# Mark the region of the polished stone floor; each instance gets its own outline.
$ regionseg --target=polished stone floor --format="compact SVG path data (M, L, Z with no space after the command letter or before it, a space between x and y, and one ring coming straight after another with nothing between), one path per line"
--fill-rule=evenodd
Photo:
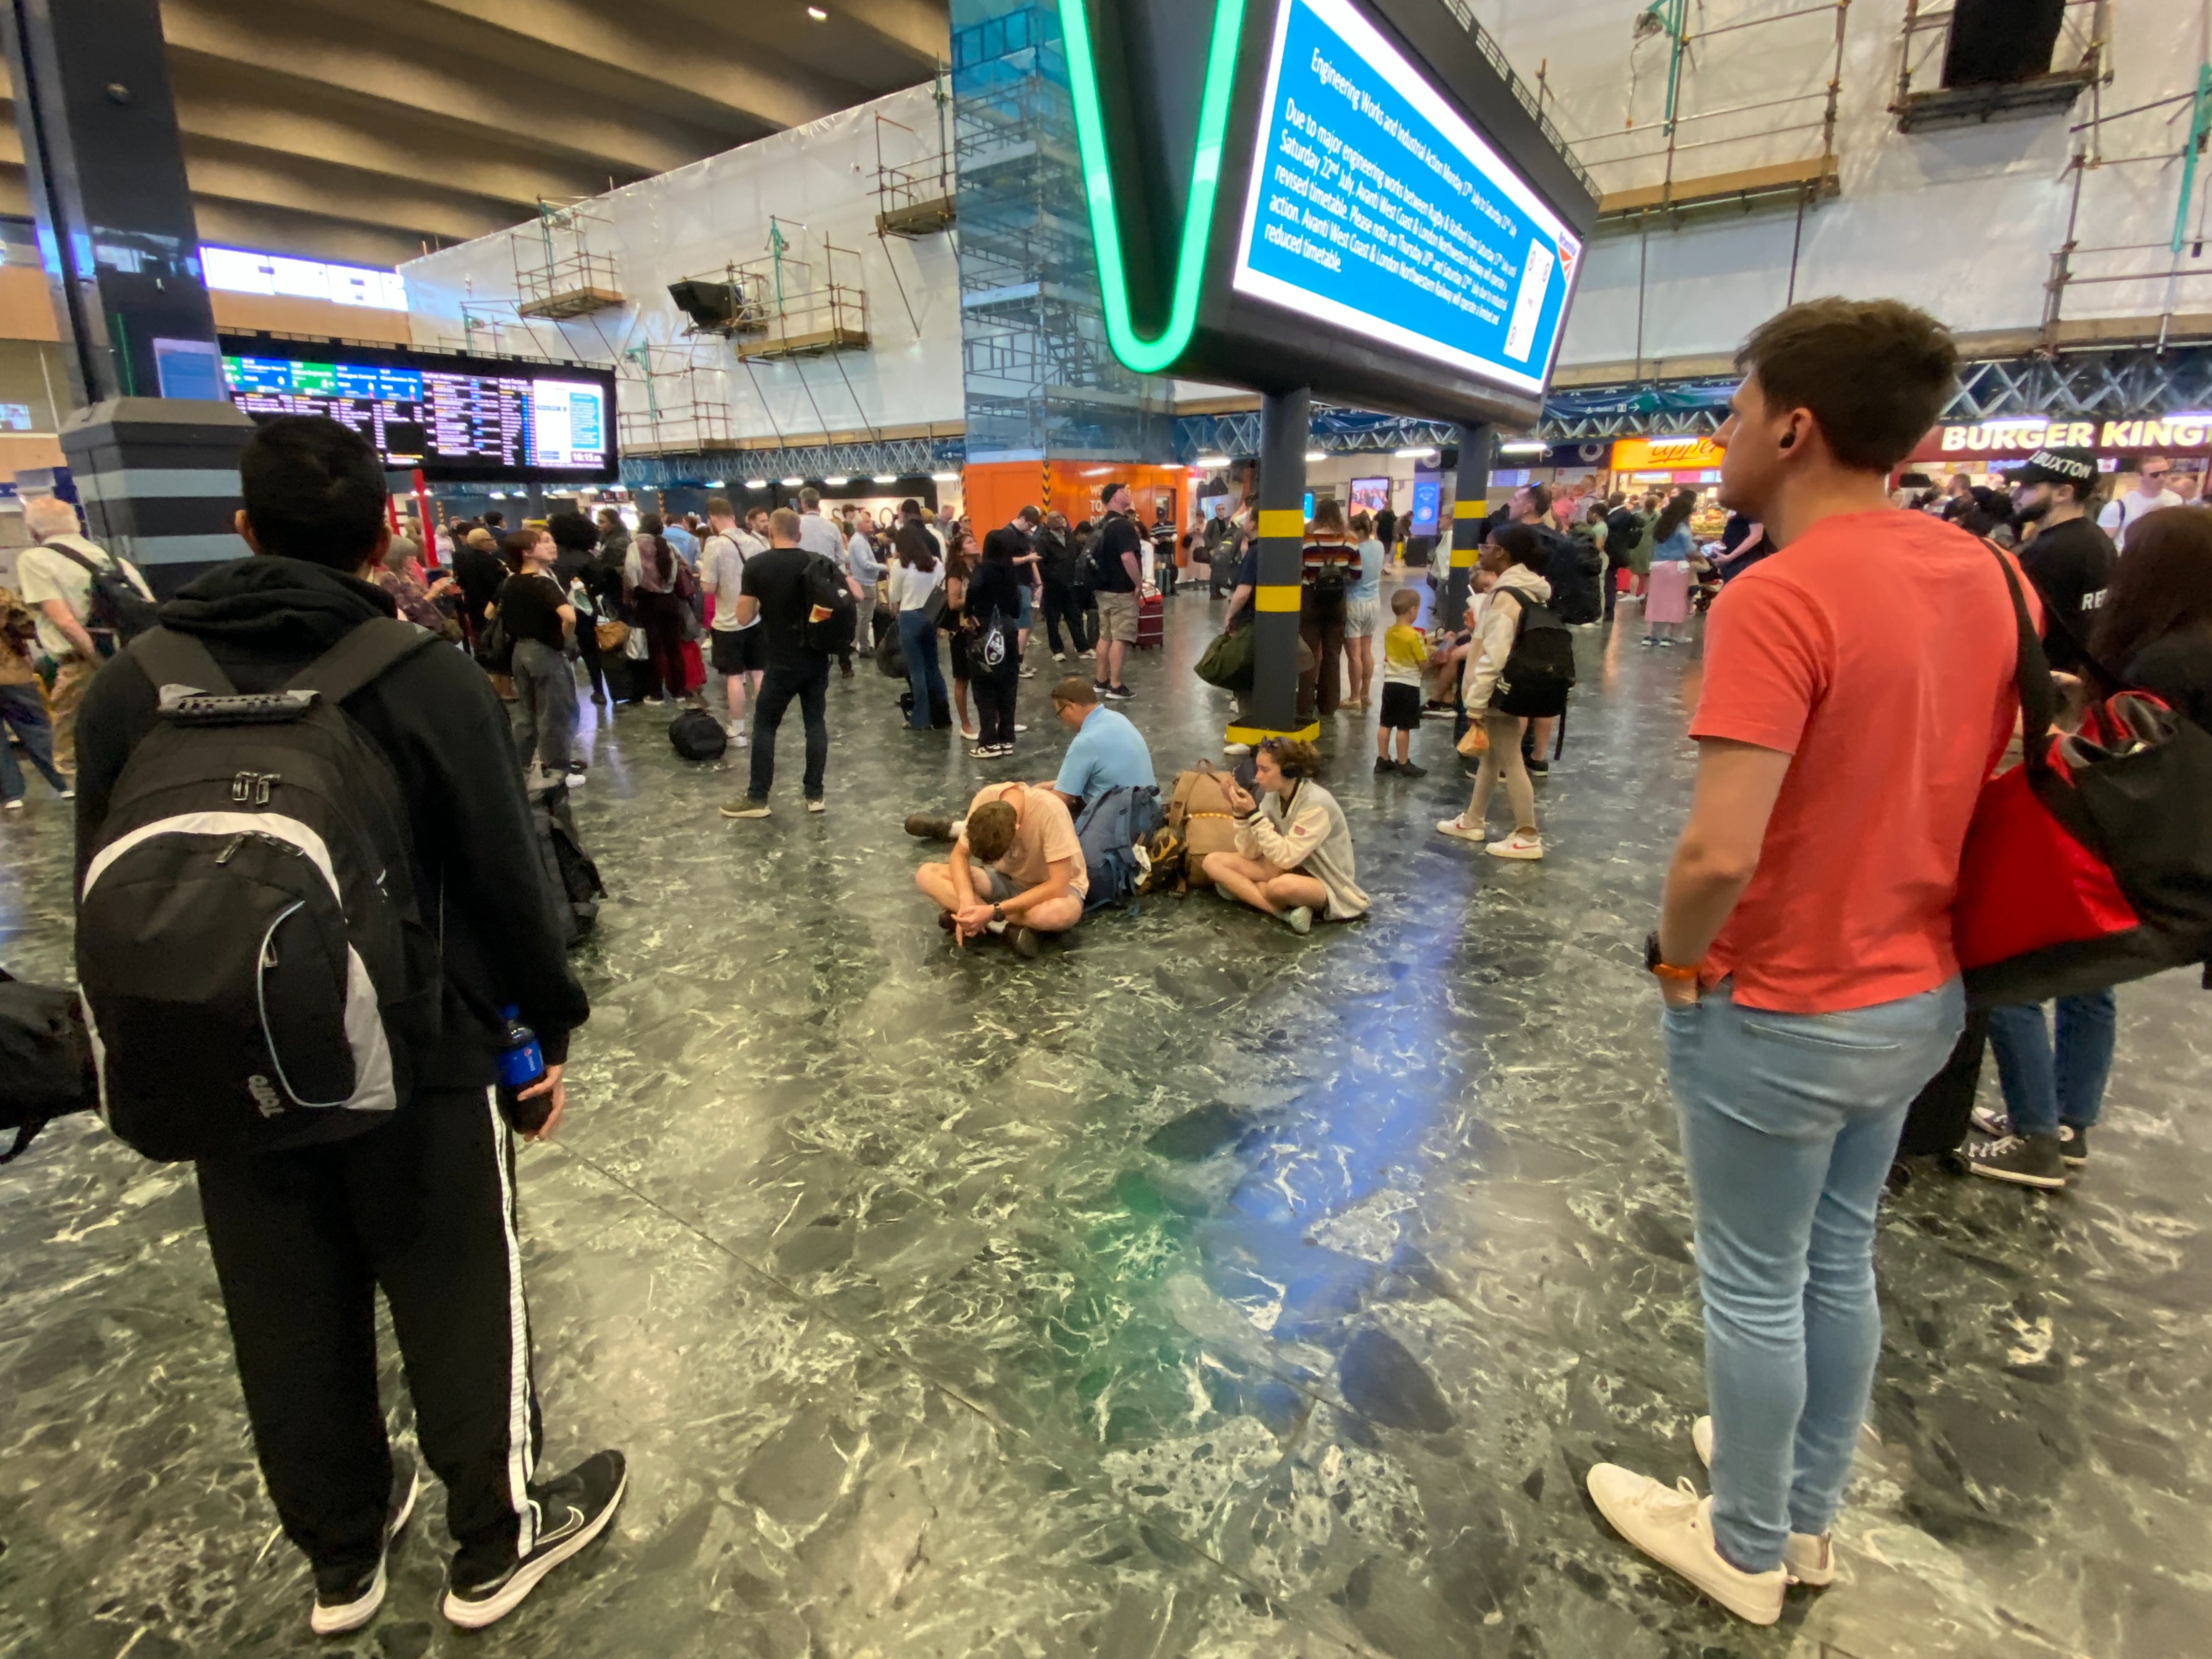
M2131 988L2099 1163L2057 1200L1925 1173L1890 1205L1879 1247L1888 1346L1842 1540L1843 1581L1762 1632L1731 1622L1611 1538L1579 1487L1593 1460L1690 1476L1702 1361L1686 1202L1640 949L1687 793L1695 655L1593 636L1565 757L1541 788L1549 860L1504 866L1432 831L1464 788L1442 729L1419 734L1427 780L1373 780L1370 728L1343 714L1328 735L1374 919L1301 937L1204 896L1097 916L1041 962L950 948L911 887L907 810L959 805L984 774L945 738L907 735L879 678L834 684L829 812L798 811L796 724L771 821L721 820L736 774L680 763L650 712L602 720L577 816L615 894L580 963L594 996L562 1139L522 1153L522 1200L551 1459L623 1445L635 1481L611 1538L490 1633L461 1639L435 1616L440 1504L405 1537L387 1610L331 1654L629 1656L1470 1655L1510 1659L2134 1658L2212 1653L2211 1127L2196 1115L2212 1072L2197 991L2179 977ZM52 1659L306 1655L307 1581L258 1487L188 1174L142 1163L80 1119L0 1178L0 1652ZM41 799L0 833L0 963L34 978L66 969L68 822ZM1174 600L1165 653L1136 660L1133 713L1167 769L1213 749L1225 702L1188 674L1208 633L1204 598ZM1063 744L1045 707L1033 680L1020 771L1047 775ZM403 1433L408 1413L394 1361L386 1396Z

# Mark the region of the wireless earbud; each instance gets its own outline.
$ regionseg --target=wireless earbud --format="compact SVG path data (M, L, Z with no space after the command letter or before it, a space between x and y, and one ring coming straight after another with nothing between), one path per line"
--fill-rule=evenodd
M1778 447L1784 451L1794 447L1796 441L1796 435L1794 432L1784 433L1779 441Z

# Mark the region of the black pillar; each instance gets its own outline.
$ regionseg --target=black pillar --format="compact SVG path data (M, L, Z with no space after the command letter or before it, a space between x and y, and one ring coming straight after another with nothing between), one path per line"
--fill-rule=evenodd
M1255 679L1242 721L1229 728L1230 740L1254 744L1267 736L1317 736L1318 722L1302 728L1297 720L1297 666L1303 550L1306 526L1304 506L1306 452L1310 440L1310 393L1303 391L1263 397L1257 511L1257 581L1254 591Z
M223 398L212 310L200 273L198 235L176 125L157 0L4 0L4 33L29 194L52 287L74 400L79 406L117 397Z
M201 277L197 229L178 136L157 0L0 0L0 12L27 177L76 410L62 422L59 437L94 538L140 567L165 597L206 566L244 553L230 526L239 502L238 453L252 424L227 398L210 301Z
M1462 626L1474 571L1480 550L1492 446L1492 428L1485 423L1460 427L1446 594L1442 623L1455 630Z

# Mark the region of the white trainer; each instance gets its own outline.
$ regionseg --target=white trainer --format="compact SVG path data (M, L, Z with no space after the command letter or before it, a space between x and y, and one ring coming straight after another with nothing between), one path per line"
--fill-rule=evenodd
M1791 1532L1785 1541L1784 1570L1793 1582L1812 1588L1825 1588L1833 1583L1836 1576L1832 1534L1812 1535ZM1702 1463L1710 1470L1713 1461L1714 1431L1711 1416L1696 1419L1692 1429L1692 1445Z
M1437 827L1440 834L1479 844L1485 843L1487 830L1480 826L1468 826L1461 817L1439 821Z
M1544 846L1540 836L1517 830L1504 839L1487 844L1486 850L1490 855L1504 859L1523 860L1540 860L1544 856Z
M1654 1560L1678 1573L1701 1592L1733 1613L1755 1625L1771 1626L1779 1620L1790 1577L1780 1567L1761 1573L1745 1572L1721 1556L1711 1530L1711 1498L1699 1498L1685 1480L1675 1489L1616 1465L1595 1464L1586 1477L1587 1490L1602 1514L1621 1536Z

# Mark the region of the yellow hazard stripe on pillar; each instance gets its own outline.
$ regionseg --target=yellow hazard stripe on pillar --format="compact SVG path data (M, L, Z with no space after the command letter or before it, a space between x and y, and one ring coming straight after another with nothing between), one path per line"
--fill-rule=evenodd
M1470 568L1476 564L1480 550L1473 547L1455 547L1450 550L1449 568L1455 569Z
M1257 611L1262 612L1297 612L1301 609L1302 588L1299 583L1258 586L1255 592L1255 605Z
M1319 722L1316 721L1297 730L1286 731L1232 724L1224 730L1225 741L1255 746L1271 738L1279 737L1307 741L1316 741L1321 733Z
M1455 501L1452 517L1455 520L1480 519L1487 516L1486 502L1478 500Z
M1262 538L1303 538L1305 533L1305 519L1301 509L1264 509L1258 514L1258 536Z

